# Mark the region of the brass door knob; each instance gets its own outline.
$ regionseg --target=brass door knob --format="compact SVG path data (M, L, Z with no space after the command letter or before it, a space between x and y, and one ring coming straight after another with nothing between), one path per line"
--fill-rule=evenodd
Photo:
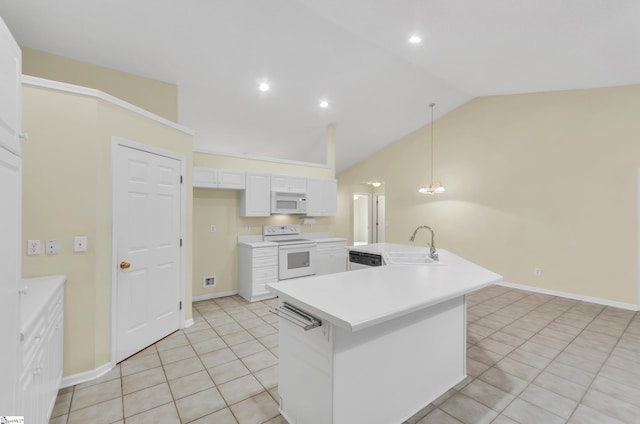
M126 269L130 268L131 264L125 261L122 261L120 264L120 268L122 269Z

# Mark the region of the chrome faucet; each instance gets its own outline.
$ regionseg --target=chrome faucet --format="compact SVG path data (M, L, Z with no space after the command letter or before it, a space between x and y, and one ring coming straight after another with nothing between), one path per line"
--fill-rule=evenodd
M434 232L431 227L425 225L421 225L416 228L410 238L410 242L414 242L416 234L420 229L424 228L428 229L431 233L431 242L429 246L430 248L430 252L429 257L435 261L439 261L439 256L436 250L434 243Z

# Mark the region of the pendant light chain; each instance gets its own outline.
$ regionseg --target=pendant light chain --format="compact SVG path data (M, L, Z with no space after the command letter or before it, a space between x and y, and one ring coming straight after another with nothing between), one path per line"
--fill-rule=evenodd
M432 188L434 184L434 109L435 103L431 103L429 106L431 109L431 179L430 181L431 183Z

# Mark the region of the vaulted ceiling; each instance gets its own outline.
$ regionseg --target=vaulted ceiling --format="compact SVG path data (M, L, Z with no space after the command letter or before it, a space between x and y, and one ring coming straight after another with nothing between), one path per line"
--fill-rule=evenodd
M179 90L179 122L197 131L194 146L204 150L324 163L326 124L336 124L336 167L339 172L430 121L428 103L436 102L436 118L479 96L636 84L640 83L640 0L170 0L0 0L0 13L20 45L176 84ZM264 93L257 89L260 83L269 82L271 89ZM407 41L414 34L423 40L415 45ZM319 101L326 100L330 107L320 108Z

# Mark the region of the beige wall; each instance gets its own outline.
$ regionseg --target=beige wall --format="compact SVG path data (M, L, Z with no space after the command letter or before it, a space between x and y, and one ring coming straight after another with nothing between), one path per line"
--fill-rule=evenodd
M23 127L30 139L24 143L23 162L23 239L58 239L59 255L22 256L23 275L27 277L64 273L68 278L65 289L65 315L64 376L93 370L110 360L111 301L111 177L111 137L116 136L173 152L184 156L187 169L185 185L187 235L185 273L185 292L187 319L191 318L191 244L189 238L191 233L192 199L191 186L192 136L96 98L28 85L23 85ZM75 254L72 250L75 235L88 235L88 252Z
M416 190L428 179L429 165L427 127L411 134L338 175L339 205L335 233L350 238L352 193L359 191L358 182L381 177L385 183L387 222L386 237L389 242L407 243L414 228L421 224L433 226L437 244L503 275L507 282L638 305L638 170L640 166L640 121L637 116L640 109L640 85L622 87L477 98L435 121L436 180L441 179L448 192L436 197L421 196ZM426 233L418 236L416 242L422 244L428 242ZM541 275L536 277L532 271L541 267Z
M195 188L193 192L193 296L211 296L237 290L238 286L237 271L237 236L242 235L262 235L262 225L291 224L301 224L301 232L325 232L332 233L333 217L318 217L313 225L302 225L300 218L292 215L279 215L268 217L259 217L243 218L239 216L239 190L201 189ZM334 169L329 166L314 166L202 153L194 153L194 166L202 166L229 169L237 169L256 172L323 178L334 178ZM216 287L203 288L203 277L216 275ZM332 139L333 134L331 129L328 134L329 146L333 145ZM216 233L210 233L210 224L216 225Z
M178 89L176 85L115 70L33 49L22 47L22 64L23 74L72 84L96 89L126 101L174 122L178 122Z

